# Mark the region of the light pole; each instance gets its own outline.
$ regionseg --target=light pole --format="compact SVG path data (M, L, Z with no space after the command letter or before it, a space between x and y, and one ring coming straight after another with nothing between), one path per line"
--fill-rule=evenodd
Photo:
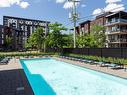
M74 48L76 48L76 24L78 19L78 15L79 15L77 12L76 7L77 9L77 4L81 1L79 0L68 0L68 2L73 3L72 8L71 7L72 11L71 9L70 19L73 23L74 31L73 37L74 43Z

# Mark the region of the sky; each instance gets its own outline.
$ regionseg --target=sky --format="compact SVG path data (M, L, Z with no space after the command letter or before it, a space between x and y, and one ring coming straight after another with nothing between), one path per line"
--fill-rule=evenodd
M71 22L68 18L69 18L69 12L72 5L70 2L68 4L67 0L0 0L0 24L3 24L3 16L11 16L25 18L41 20L44 20L49 21L53 23L54 22L58 22L63 24L68 27L71 27L72 23ZM113 8L120 7L121 9L119 10L123 10L127 8L123 6L126 4L127 4L127 0L80 0L80 4L77 4L77 11L79 12L79 16L80 18L88 16L93 14L96 15L102 12L103 11L108 11ZM80 20L83 21L85 21L85 19Z

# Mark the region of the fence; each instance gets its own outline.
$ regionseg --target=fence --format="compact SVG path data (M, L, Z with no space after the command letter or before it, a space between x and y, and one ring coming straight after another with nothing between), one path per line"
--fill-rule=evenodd
M61 49L47 49L48 52L59 52L63 54L67 53L71 53L85 55L91 55L95 56L108 57L123 58L127 58L127 48L65 48Z

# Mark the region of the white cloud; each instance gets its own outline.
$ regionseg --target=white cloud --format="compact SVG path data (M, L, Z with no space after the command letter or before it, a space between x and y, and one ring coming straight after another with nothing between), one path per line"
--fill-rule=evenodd
M20 5L20 7L25 9L26 8L30 5L29 4L28 2L22 2L18 5Z
M106 3L112 3L121 2L123 0L106 0Z
M0 7L11 7L13 5L18 5L22 8L24 8L28 7L29 3L27 2L22 1L24 0L0 0Z
M0 7L10 7L10 2L9 4L8 0L1 0L0 3Z
M73 2L65 2L65 3L63 7L63 8L68 9L73 7Z
M111 3L113 4L108 4L104 9L105 12L114 12L126 10L125 9L123 4L119 4Z
M102 13L103 11L103 9L98 8L93 11L93 15L97 15Z
M121 0L107 0L105 1L108 5L104 8L103 9L102 11L105 12L113 12L124 11L125 9L124 4L117 3L123 1ZM93 15L98 14L102 13L101 12L101 9L99 7L97 10L96 8L93 12Z
M71 1L65 0L55 0L57 4L58 3L62 3L63 4L64 3L63 7L64 9L68 9L73 7L73 3ZM76 7L77 6L81 3L76 3ZM85 7L84 3L81 7ZM77 0L80 1L82 0ZM51 0L47 0L49 1Z
M69 3L68 1L66 2L65 3L63 7L64 9L68 9L73 7L74 3L73 5L73 2L70 1ZM77 2L76 5L77 6L81 3Z
M56 3L63 3L67 0L56 0Z
M15 4L19 4L21 0L4 0L7 1L12 5Z

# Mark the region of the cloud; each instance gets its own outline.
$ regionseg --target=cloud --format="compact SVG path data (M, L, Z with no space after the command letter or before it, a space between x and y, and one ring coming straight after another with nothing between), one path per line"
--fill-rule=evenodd
M10 7L10 2L9 4L7 0L1 0L0 3L0 7Z
M112 3L121 2L123 0L106 0L106 3Z
M29 4L28 2L22 2L18 5L20 5L20 7L25 9L26 8L30 5Z
M98 8L93 11L93 15L97 15L102 13L103 11L103 9Z
M63 7L63 8L68 9L73 7L73 2L65 2L65 3Z
M16 3L17 4L19 4L21 0L7 0L8 1L12 4L12 5ZM6 0L5 0L5 1L6 1Z
M67 0L56 0L56 3L63 3Z
M69 1L71 2L68 1L66 2L65 3L63 7L64 9L68 9L73 7L74 3L73 5L73 2ZM77 2L76 5L77 6L81 3Z
M111 3L113 4L108 4L104 9L105 12L114 12L126 10L125 9L123 4L119 4Z
M122 2L122 0L107 0L104 2L108 4L107 5L105 8L101 9L100 8L96 9L93 11L93 15L95 15L96 13L96 15L101 13L101 11L106 12L113 12L124 11L125 9L124 4L121 4L117 2Z
M63 4L64 3L63 7L64 9L68 9L73 7L73 2L66 0L55 0L57 4L58 3L62 4L61 3ZM77 6L80 4L77 2L76 5ZM84 3L82 6L83 7L85 7ZM80 1L82 0L78 0L76 1ZM51 0L47 0L49 1Z
M0 7L11 7L13 5L17 5L21 7L22 8L26 8L30 5L29 4L28 2L24 2L23 0L0 0Z

